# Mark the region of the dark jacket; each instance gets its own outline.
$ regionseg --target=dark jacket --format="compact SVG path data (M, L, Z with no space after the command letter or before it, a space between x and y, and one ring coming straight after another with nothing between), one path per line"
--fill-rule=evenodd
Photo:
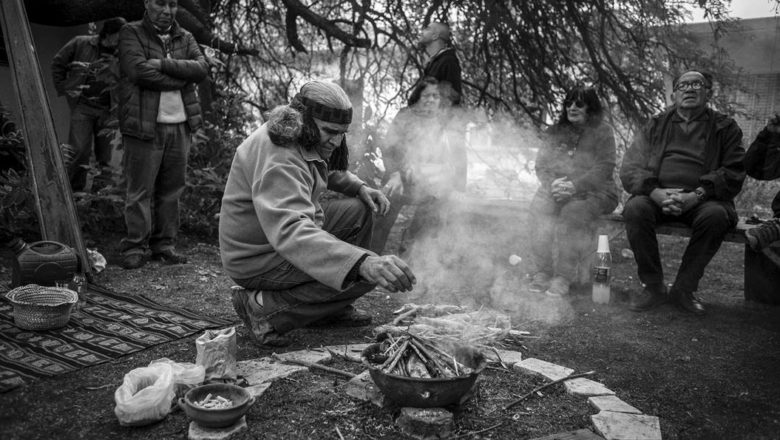
M576 192L573 197L581 196L586 198L589 193L617 201L618 193L613 174L616 164L616 147L612 128L604 122L594 124L588 124L581 128L571 125L555 125L546 132L544 137L546 141L537 156L535 166L536 174L543 188L549 191L553 180L565 176L574 184Z
M167 51L151 22L145 16L143 20L129 23L120 30L119 47L121 74L119 88L119 117L122 134L146 140L154 138L161 91L180 90L189 126L193 132L202 125L201 111L196 91L196 84L206 78L208 71L208 65L193 36L174 22L169 46ZM151 68L146 61L150 59L160 59L162 63L161 71Z
M773 133L765 129L760 132L747 151L744 160L745 167L747 174L756 179L761 180L771 180L780 178L780 133Z
M449 98L453 105L459 105L461 100L462 92L461 67L454 48L447 48L434 55L425 65L421 78L432 77L436 79L440 85L450 85L452 94ZM419 99L422 91L419 82L408 101L410 106L416 103Z
M86 35L74 37L62 47L53 58L51 66L53 81L58 96L66 95L69 104L72 108L78 102L81 95L82 88L87 78L91 67L84 65L78 65L78 63L86 63L91 64L100 59L101 57L98 35Z
M724 201L733 201L734 197L740 192L745 176L743 161L745 151L742 145L742 131L732 118L710 109L706 109L709 136L705 143L704 164L704 174L699 177L700 184L706 191L708 198ZM659 186L658 176L660 165L671 131L670 122L676 111L676 106L652 118L637 134L625 154L620 174L620 178L626 191L633 195L648 195Z

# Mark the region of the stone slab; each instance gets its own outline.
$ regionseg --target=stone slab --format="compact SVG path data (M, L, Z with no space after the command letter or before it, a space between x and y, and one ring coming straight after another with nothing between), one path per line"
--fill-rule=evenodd
M366 370L361 373L347 382L343 386L344 392L351 397L358 399L365 402L370 402L376 406L382 408L389 406L390 402L382 392L378 388L373 381L368 370Z
M267 389L271 386L272 382L264 382L259 384L246 387L245 389L250 392L251 395L256 398L260 397Z
M599 411L606 411L627 413L634 414L641 414L641 411L622 400L616 396L612 395L607 395L603 396L596 396L588 398L588 402L590 406Z
M554 434L536 438L531 440L605 440L600 436L587 429L580 429L580 430L564 432Z
M516 364L522 361L522 353L517 351L507 350L496 350L500 358L508 368L512 368ZM491 350L492 351L486 351L485 353L488 359L492 362L498 362L498 358L497 358L495 353Z
M567 392L572 395L586 397L596 396L613 395L616 393L600 383L586 378L575 378L564 382L564 385Z
M447 438L451 435L453 427L453 414L450 412L441 408L416 408L406 407L401 409L400 413L395 423L403 432L412 437L418 439L434 439Z
M362 351L371 344L367 343L362 344L335 345L324 347L334 352L342 354L346 353L348 356L353 357L360 358Z
M246 422L246 416L244 416L232 426L224 428L208 428L202 427L195 422L191 420L189 427L188 440L224 440L235 434L248 429L248 426Z
M590 416L596 431L607 440L662 440L660 428L660 422L658 417L638 414L631 414L607 411L602 411L597 414Z
M288 376L296 372L309 370L307 367L280 362L270 357L259 358L237 362L237 370L238 374L244 377L249 385L258 385L265 382L270 382L274 380ZM283 359L296 359L314 363L319 362L327 363L331 360L330 354L324 350L302 350L298 351L285 353L277 355Z
M528 358L514 365L513 368L518 371L526 373L537 374L552 380L556 380L561 379L573 373L575 370L535 358Z

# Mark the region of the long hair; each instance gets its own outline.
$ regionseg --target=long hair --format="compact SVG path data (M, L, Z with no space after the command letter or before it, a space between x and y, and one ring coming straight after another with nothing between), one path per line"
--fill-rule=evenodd
M285 146L297 141L305 150L315 150L321 141L319 130L314 119L314 114L312 106L307 106L301 97L327 108L344 111L352 108L351 102L345 92L337 84L321 81L307 82L288 106L279 106L270 112L268 126L269 136L274 145ZM347 170L349 165L349 151L344 137L340 146L333 151L328 164L330 170Z
M573 88L566 94L558 123L558 125L572 125L571 121L568 119L567 108L573 103L578 101L585 104L587 107L586 113L588 116L587 124L598 125L603 119L604 108L597 94L595 89L591 87L578 86Z

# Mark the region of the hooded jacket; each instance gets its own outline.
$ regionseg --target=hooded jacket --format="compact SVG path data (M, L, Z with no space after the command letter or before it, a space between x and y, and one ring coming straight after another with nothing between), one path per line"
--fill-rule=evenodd
M142 20L129 23L120 30L119 41L120 67L120 80L118 91L120 129L123 135L131 136L144 140L154 139L161 91L180 90L190 130L195 132L202 124L202 116L195 85L205 79L208 73L208 65L193 35L182 28L174 21L172 25L170 41L166 47L150 20L145 15ZM161 70L152 69L147 62L151 59L161 59Z
M742 131L733 119L723 114L708 108L706 110L708 127L703 160L704 173L699 178L699 183L705 190L708 199L731 202L740 191L745 177L743 161L745 151L742 145ZM659 186L658 178L661 161L668 143L671 130L670 124L677 107L672 107L651 119L635 137L631 145L626 152L620 172L620 179L626 191L633 195L648 195Z

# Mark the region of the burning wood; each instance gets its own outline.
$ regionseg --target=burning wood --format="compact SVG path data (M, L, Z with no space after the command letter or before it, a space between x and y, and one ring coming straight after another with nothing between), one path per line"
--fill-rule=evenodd
M379 364L378 368L385 373L418 378L450 378L460 376L466 376L472 373L472 369L457 361L454 355L449 353L436 342L406 332L394 335L389 333L381 335L382 340L379 351L366 359L373 364Z

